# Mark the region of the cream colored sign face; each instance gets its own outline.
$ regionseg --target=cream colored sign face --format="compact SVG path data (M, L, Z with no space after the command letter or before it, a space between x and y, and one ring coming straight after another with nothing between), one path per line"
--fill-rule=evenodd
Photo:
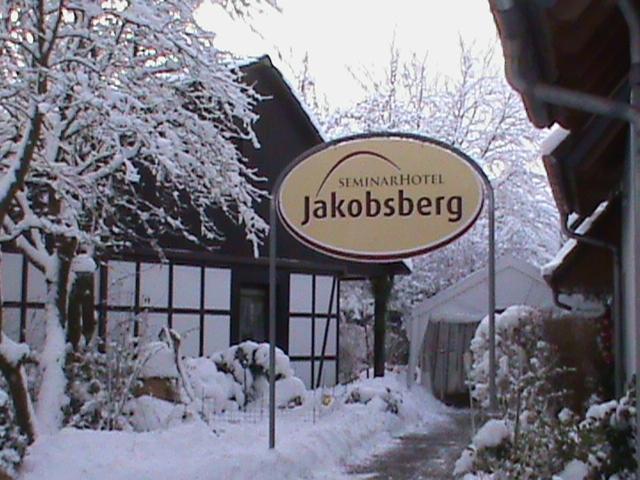
M355 260L377 262L392 261L427 252L445 244L464 233L477 219L482 207L483 199L482 179L468 160L450 149L422 139L399 137L364 137L339 142L310 155L293 167L282 182L277 199L277 207L281 220L294 237L312 248L333 256Z

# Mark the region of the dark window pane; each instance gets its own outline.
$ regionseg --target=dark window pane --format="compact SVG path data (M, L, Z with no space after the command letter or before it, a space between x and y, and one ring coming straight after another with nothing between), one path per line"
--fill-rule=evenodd
M267 300L268 300L266 288L252 287L244 287L240 289L239 336L240 341L251 340L258 342L266 341L267 309L268 305Z

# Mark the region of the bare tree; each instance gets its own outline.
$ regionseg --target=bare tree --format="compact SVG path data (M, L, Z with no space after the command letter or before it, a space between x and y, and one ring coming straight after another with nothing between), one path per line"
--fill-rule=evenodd
M508 85L501 74L493 65L493 49L480 52L460 42L460 65L458 75L452 78L430 75L428 57L412 56L404 60L396 46L391 44L388 64L382 76L366 71L354 74L365 92L364 98L352 106L335 110L328 116L321 116L325 132L333 138L355 133L388 131L416 133L445 142L468 154L487 172L496 190L497 242L499 254L510 253L536 264L542 264L559 246L560 234L557 228L557 213L545 177L536 161L542 132L533 128L527 118L519 97ZM415 303L451 285L486 263L487 221L484 216L469 232L448 246L414 260L412 275L397 279L394 290L394 308L406 311Z

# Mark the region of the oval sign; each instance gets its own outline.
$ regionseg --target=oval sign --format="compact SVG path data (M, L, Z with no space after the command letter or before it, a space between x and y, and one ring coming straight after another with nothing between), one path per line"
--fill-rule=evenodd
M276 202L278 214L288 231L297 239L311 248L335 257L366 262L390 262L431 251L462 235L477 219L483 206L483 173L471 159L445 144L421 137L395 136L356 136L323 145L306 153L294 163L282 180Z

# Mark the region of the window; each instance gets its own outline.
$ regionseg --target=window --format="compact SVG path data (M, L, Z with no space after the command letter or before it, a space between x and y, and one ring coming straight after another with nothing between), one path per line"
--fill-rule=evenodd
M239 323L239 337L240 341L251 340L258 342L263 342L267 340L268 295L267 289L263 287L240 287L240 294Z

